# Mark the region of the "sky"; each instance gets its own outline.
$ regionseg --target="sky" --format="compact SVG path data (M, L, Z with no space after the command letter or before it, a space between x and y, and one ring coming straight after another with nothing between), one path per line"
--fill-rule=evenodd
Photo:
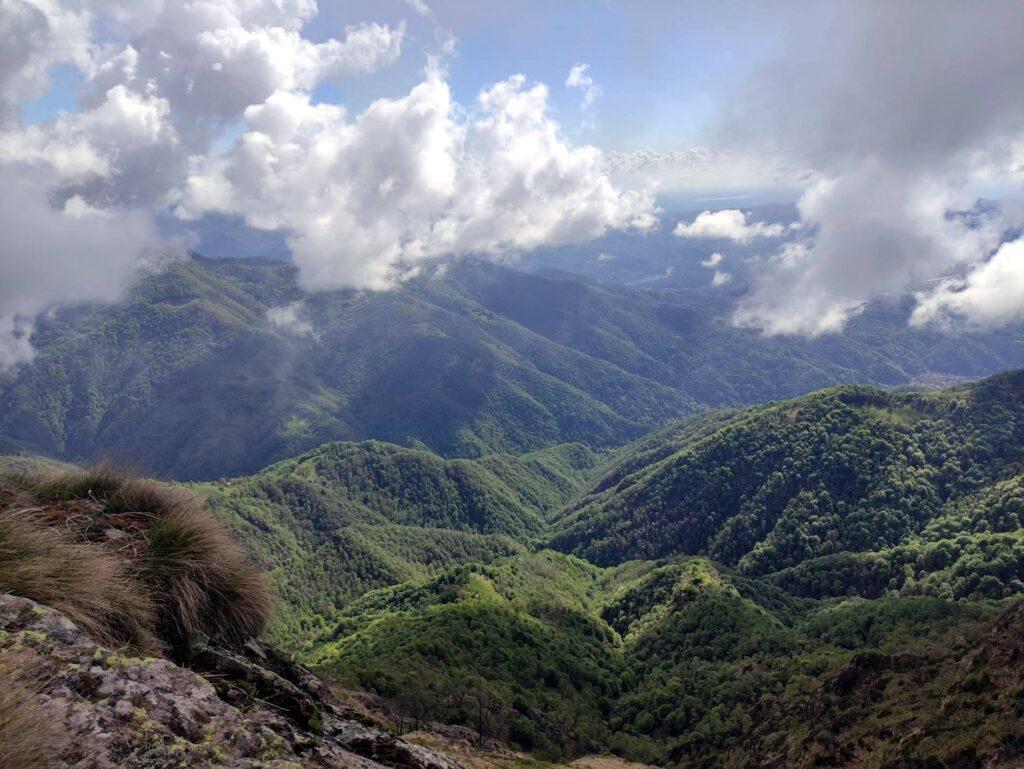
M386 291L419 272L424 261L465 254L501 256L543 246L585 243L616 229L642 236L667 225L676 239L707 238L724 254L731 244L758 244L751 289L738 300L732 322L767 334L836 334L875 297L908 291L915 297L914 325L991 326L1024 318L1022 170L1024 166L1024 6L1014 0L934 0L819 2L691 2L386 0L370 3L284 0L0 0L0 366L14 366L32 358L31 333L38 315L72 303L115 301L141 272L188 251L191 231L230 218L283 241L308 292L352 288ZM797 201L798 219L789 226L766 225L738 206L750 197ZM670 220L680 199L708 206L681 221ZM178 222L172 237L159 222Z
M700 144L701 125L711 116L723 88L736 84L759 63L778 53L783 25L744 3L634 2L624 3L577 0L546 2L436 3L429 17L409 17L407 4L398 0L379 4L376 17L409 23L410 55L390 71L390 83L397 91L416 82L420 54L429 52L436 30L451 31L457 38L457 50L448 65L454 97L463 104L472 100L482 85L517 73L552 86L552 106L568 130L577 131L585 124L578 93L561 86L571 68L578 63L588 63L588 73L601 87L601 117L583 134L587 140L609 150L683 149ZM311 34L336 34L348 10L325 4L318 18L310 27ZM379 94L359 83L350 92L358 104Z
M362 110L377 97L400 97L420 81L427 55L437 54L448 35L454 36L456 47L445 63L454 100L470 104L481 88L517 73L552 87L550 106L564 128L576 138L612 151L683 150L698 146L725 89L738 86L758 66L780 54L784 43L785 15L765 12L748 3L608 2L589 0L558 2L434 2L425 15L403 0L380 0L374 3L323 2L303 28L303 35L314 42L343 37L346 26L369 20L406 28L402 56L389 66L351 80L326 80L313 92L316 100L344 103L350 110ZM74 66L55 67L49 88L24 108L23 116L31 123L55 117L60 109L73 109L82 78ZM573 65L587 64L587 74L598 83L601 95L594 107L602 119L589 119L578 91L563 85ZM829 14L811 3L812 12L824 18Z

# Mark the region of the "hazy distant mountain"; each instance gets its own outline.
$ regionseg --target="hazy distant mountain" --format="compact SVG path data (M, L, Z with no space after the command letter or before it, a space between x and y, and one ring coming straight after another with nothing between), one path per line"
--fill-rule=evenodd
M181 261L142 281L120 305L65 311L42 321L32 341L39 352L31 363L0 376L0 448L80 461L108 455L146 471L187 480L248 472L330 440L376 439L427 447L448 456L477 456L495 451L525 451L571 441L598 448L622 444L667 421L710 405L740 405L795 395L842 381L905 384L930 378L973 377L1024 364L1024 333L1019 326L984 334L954 336L905 328L906 308L895 303L870 309L845 334L815 340L768 338L729 326L729 299L703 289L660 291L601 284L564 273L528 273L474 260L456 262L387 293L343 291L306 296L296 287L294 268L276 261L212 260L198 257Z

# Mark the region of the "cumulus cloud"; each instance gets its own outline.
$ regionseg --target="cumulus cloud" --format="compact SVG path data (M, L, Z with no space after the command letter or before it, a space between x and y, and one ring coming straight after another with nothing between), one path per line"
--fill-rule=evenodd
M711 285L715 287L723 286L731 281L731 274L723 271L718 271L716 270L712 278Z
M724 258L723 254L719 252L714 252L705 260L701 261L701 266L708 268L715 268L720 265Z
M165 192L183 180L189 155L208 153L211 145L247 106L261 103L277 92L311 93L321 82L368 73L391 64L400 56L405 28L365 22L347 27L343 38L313 42L302 35L302 26L316 14L316 4L310 0L226 0L216 3L197 3L186 0L154 0L121 10L125 38L120 48L111 48L93 63L94 73L79 99L88 109L103 101L112 88L122 88L134 94L159 97L168 104L168 120L176 135L175 145L166 144L168 159L157 170L147 172L152 189Z
M943 279L931 293L923 292L918 295L918 304L911 317L911 323L915 325L964 321L977 326L993 326L1013 321L1024 320L1024 238L1002 244L991 258L973 268L964 279Z
M793 165L814 168L819 176L800 200L803 241L785 246L754 273L754 289L741 303L734 320L772 333L819 334L838 330L876 296L907 291L930 279L986 262L1006 228L1020 222L1008 212L979 211L974 206L982 186L995 182L1019 186L1022 178L1015 152L1024 133L1024 80L1018 76L1024 65L1024 12L1014 3L957 4L911 0L898 3L876 2L838 4L830 30L799 29L800 41L821 41L807 46L804 55L774 64L758 75L724 124L720 136L738 146L776 153ZM945 307L972 318L982 311L972 299L966 285L938 284L933 298L920 294L919 322ZM982 282L984 271L970 271L976 282Z
M90 57L89 15L83 7L68 7L53 0L0 0L0 126L15 122L22 105L41 94L48 85L50 67L67 61L87 68Z
M764 237L779 237L785 233L786 228L779 224L769 224L761 222L748 223L748 213L735 209L725 209L717 211L706 210L697 215L690 224L680 221L674 230L674 236L688 238L728 239L745 244L755 238Z
M404 98L378 100L352 118L339 106L311 103L305 95L281 92L245 111L247 130L225 156L200 159L193 169L178 210L185 217L210 211L242 215L254 228L286 229L302 283L308 290L353 287L384 289L411 272L422 259L448 254L495 253L592 239L612 228L649 228L655 223L653 202L648 194L618 190L607 177L601 153L594 147L570 145L549 113L547 88L517 75L483 90L470 111L455 104L441 72L434 70Z
M623 191L611 181L604 156L596 148L570 144L549 112L547 88L517 75L484 89L472 106L454 103L438 58L430 58L424 81L400 98L378 99L353 116L340 104L315 103L314 94L322 82L359 76L390 65L402 54L406 24L353 23L335 38L314 41L303 30L317 12L316 0L152 0L118 4L107 0L0 0L0 174L5 249L0 265L0 365L27 358L34 315L64 303L113 300L157 249L152 220L171 207L185 218L215 211L241 215L254 227L286 231L303 285L313 290L350 286L386 288L415 271L423 258L464 253L496 253L594 238L611 228L646 228L655 224L653 202L647 193ZM76 108L39 125L21 124L24 106L45 91L55 64L74 64L82 74ZM275 310L269 322L297 334L305 322L299 307ZM590 103L599 91L582 69L577 76ZM438 30L438 51L451 54L455 38ZM425 2L409 0L414 12L432 16Z
M887 171L872 166L859 173L850 173L838 179L821 181L804 194L798 206L802 222L814 233L810 239L789 244L757 270L757 286L737 310L735 320L742 325L758 327L771 334L804 334L812 336L841 331L848 320L863 310L870 298L902 292L909 286L985 255L998 244L1001 228L988 217L949 216L949 212L969 202L954 195L950 187L938 181L919 179L919 187L887 178L898 170Z

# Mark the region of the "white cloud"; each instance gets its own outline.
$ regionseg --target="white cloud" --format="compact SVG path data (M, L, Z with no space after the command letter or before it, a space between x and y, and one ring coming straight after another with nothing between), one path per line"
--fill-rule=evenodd
M148 214L131 210L103 211L92 208L79 197L72 197L60 208L54 206L49 198L50 187L45 178L46 169L36 165L0 166L0 230L3 234L3 253L0 259L0 367L9 366L31 358L32 352L28 337L38 314L56 305L110 301L117 298L144 263L144 256L156 239Z
M393 63L400 54L405 32L403 23L395 27L371 22L346 27L344 38L314 42L303 36L302 25L316 14L316 3L304 0L226 0L216 3L198 3L185 0L153 0L133 8L134 14L125 25L127 32L123 47L97 62L95 75L83 98L87 106L115 85L123 85L140 93L153 92L170 102L172 121L189 152L206 152L211 141L249 105L261 103L277 91L309 93L325 80L343 78L370 72Z
M344 38L314 43L301 35L302 25L317 12L314 0L224 0L218 3L160 0L126 4L95 0L0 0L0 222L4 246L0 261L0 367L31 356L29 337L35 315L57 305L114 300L159 249L152 220L186 179L190 156L204 157L224 130L251 103L261 103L277 92L307 95L321 80L365 73L393 62L400 53L405 27L363 23L346 29ZM77 97L80 107L39 125L19 125L22 107L46 89L53 65L66 62L78 66L85 81Z
M701 261L701 266L708 268L715 268L720 265L724 258L723 254L719 252L714 252L705 260Z
M812 234L806 240L789 244L754 271L754 290L742 299L733 320L740 325L757 327L770 334L803 334L811 336L841 331L850 318L862 311L871 297L902 292L908 286L977 259L978 254L989 253L998 244L1001 227L998 218L949 216L949 212L969 205L969 199L955 196L941 179L912 186L886 178L895 171L873 167L864 173L851 173L839 179L822 181L806 192L799 204L800 218Z
M122 86L115 86L91 109L65 114L49 124L0 131L0 230L3 234L3 252L0 258L0 369L31 358L30 336L36 315L58 305L112 301L117 298L138 272L160 250L150 212L136 206L129 188L121 182L134 163L147 162L152 172L158 161L152 150L176 139L167 125L167 103L154 96L141 96Z
M0 317L0 369L10 367L33 359L35 352L30 340L35 326L33 317L3 313Z
M717 211L706 210L697 215L691 223L679 222L674 231L674 236L688 238L700 238L729 239L743 244L757 237L779 237L785 233L786 228L779 224L767 224L762 222L748 223L746 213L736 209L725 209Z
M352 286L381 289L392 286L422 259L448 254L494 253L592 239L613 228L650 228L655 222L651 196L617 190L608 178L602 154L594 147L569 145L549 113L546 86L528 84L518 74L481 92L474 108L468 111L453 103L449 87L436 70L402 99L380 99L351 119L340 106L312 105L305 96L280 92L245 112L248 129L226 156L202 159L195 165L179 210L185 217L213 211L243 215L253 227L287 230L302 284L312 290Z
M917 322L949 312L982 318L1012 317L1005 293L989 313L978 297L993 295L988 284L994 275L1010 280L1004 260L985 263L1007 229L1024 222L1021 211L982 212L974 204L989 189L1021 190L1020 148L1024 132L1024 81L1018 74L1024 66L1024 15L1014 3L989 3L982 13L969 3L892 2L838 3L830 29L799 30L807 42L800 58L788 58L767 66L730 102L736 110L724 123L720 138L743 150L764 150L795 164L817 169L819 180L806 191L800 203L803 240L798 249L787 247L753 274L753 290L740 304L734 321L773 333L818 334L837 331L876 297L906 292L922 282L976 265L965 284L945 283L933 295L921 294Z
M297 301L289 304L270 308L267 313L267 317L272 326L295 336L305 336L313 334L313 326L304 316L304 305L302 301Z
M991 258L973 268L964 279L947 279L940 282L932 292L922 292L917 295L918 304L911 316L911 323L916 326L931 323L946 324L957 321L965 321L971 325L987 327L1024 319L1024 238L1001 245Z
M616 255L606 252L602 252L598 254L597 258L599 262L608 262L612 261L616 259Z
M594 102L598 98L602 95L602 89L596 84L591 76L586 73L589 68L589 64L583 63L577 63L571 69L565 81L566 87L582 89L583 93L583 100L582 105L584 109L589 108Z
M731 281L731 274L723 271L715 271L711 283L712 286L717 287L725 285Z
M581 108L585 116L584 127L593 128L597 119L593 112L593 107L595 103L601 96L603 92L600 86L596 84L591 76L587 74L590 65L584 63L577 63L571 69L565 81L565 87L580 89L582 93Z

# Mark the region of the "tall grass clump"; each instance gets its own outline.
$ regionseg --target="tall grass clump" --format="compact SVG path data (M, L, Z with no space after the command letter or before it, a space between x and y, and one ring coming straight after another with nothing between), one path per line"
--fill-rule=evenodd
M43 701L38 697L42 682L33 673L33 661L28 654L7 650L0 653L0 765L6 769L48 769L55 766L64 741L61 722L48 712Z
M178 634L180 641L202 633L233 644L260 635L266 626L269 598L264 576L250 565L239 546L220 523L205 515L197 515L190 507L173 508L152 521L145 534L146 544L140 564L140 575L161 599L160 623L163 636Z
M82 470L50 470L8 477L0 497L0 590L23 595L58 608L100 636L144 647L148 632L173 649L182 649L201 634L234 645L263 632L270 602L265 576L247 560L242 550L223 525L208 513L184 490L126 475L104 467Z
M118 645L124 644L146 649L153 647L154 606L144 589L133 580L128 565L113 553L75 540L64 530L43 524L35 510L23 508L0 509L0 590L31 599L60 611L102 643Z

